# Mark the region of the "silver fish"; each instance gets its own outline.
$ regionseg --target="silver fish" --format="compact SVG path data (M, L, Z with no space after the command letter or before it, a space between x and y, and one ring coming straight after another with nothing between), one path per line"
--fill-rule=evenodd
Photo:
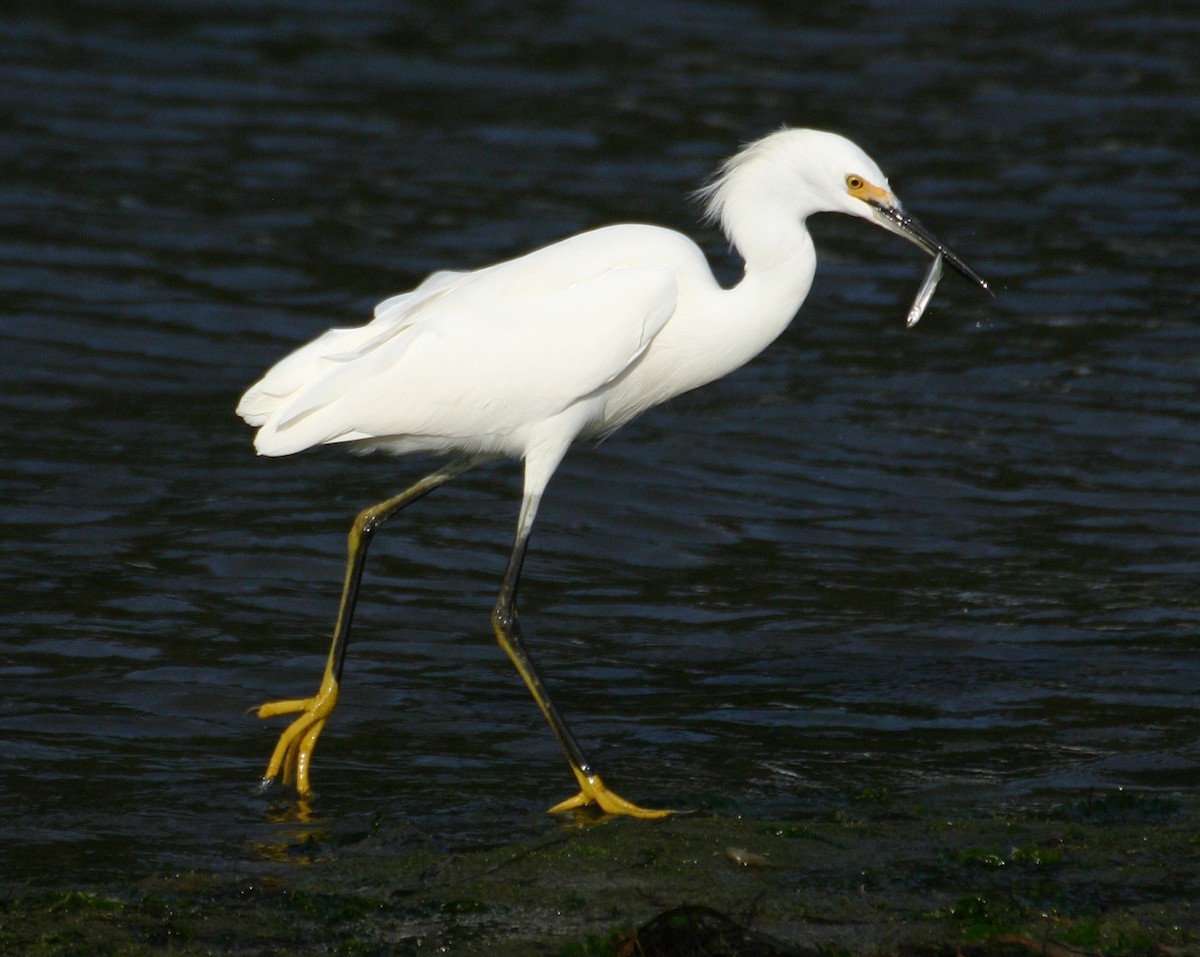
M939 251L934 256L923 281L907 314L906 321L906 327L911 328L920 320L933 295L937 285L943 273L943 254Z

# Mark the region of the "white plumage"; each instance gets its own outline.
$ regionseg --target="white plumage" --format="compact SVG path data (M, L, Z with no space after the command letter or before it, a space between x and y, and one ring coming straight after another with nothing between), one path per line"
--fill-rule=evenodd
M376 308L374 321L360 328L332 330L281 361L243 397L237 412L259 429L255 446L262 455L286 455L317 444L353 441L358 448L523 456L526 442L563 416L584 429L610 417L602 393L640 357L675 312L679 301L677 272L669 263L680 236L654 227L624 226L586 233L514 260L469 273L436 273L411 292L385 301ZM637 260L640 250L659 245L657 260Z
M791 129L761 140L735 156L702 194L712 217L747 259L747 280L730 292L718 287L698 246L679 233L654 226L620 225L589 231L512 260L471 272L436 272L410 292L380 302L372 322L358 329L333 329L279 362L243 397L237 413L259 429L255 447L264 455L287 455L318 444L354 442L359 448L524 456L524 442L547 431L550 422L587 433L609 431L651 405L717 378L753 357L784 329L809 289L816 260L803 222L809 214L843 204L815 203L820 185L840 187L848 169L887 185L876 165L850 142L830 134ZM644 359L655 371L622 384L619 380ZM851 199L848 211L869 216L867 204ZM758 273L759 259L775 266L766 278ZM816 183L809 168L818 159Z
M750 145L728 161L700 197L745 261L744 278L730 290L718 286L699 247L678 232L648 225L620 225L589 231L512 260L471 272L436 272L413 290L379 303L372 322L360 328L331 330L280 361L242 397L237 413L258 430L254 444L261 455L282 456L321 444L346 443L357 451L424 452L451 455L452 464L360 515L352 529L349 565L326 674L316 697L261 706L259 716L302 712L281 737L266 774L269 781L281 771L304 793L314 742L333 708L367 544L385 518L484 458L503 457L525 459L525 487L514 546L493 617L494 629L566 752L581 792L557 809L595 803L608 812L655 816L613 794L594 774L541 683L521 644L514 600L524 552L542 492L572 441L609 432L655 404L723 376L753 358L785 329L809 291L817 261L805 220L815 212L834 211L862 217L908 238L985 288L985 283L902 209L874 161L841 136L810 130L783 130Z

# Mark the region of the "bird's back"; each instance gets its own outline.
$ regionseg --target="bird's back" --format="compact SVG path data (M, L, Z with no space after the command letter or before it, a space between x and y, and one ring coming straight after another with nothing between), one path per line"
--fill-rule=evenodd
M596 397L636 362L677 309L681 271L690 277L703 257L687 238L659 227L624 225L587 232L510 261L473 272L435 273L413 290L380 303L371 322L359 328L332 330L278 362L240 401L237 413L259 429L255 444L261 454L284 455L323 443L354 442L361 448L522 456L530 433L577 404Z

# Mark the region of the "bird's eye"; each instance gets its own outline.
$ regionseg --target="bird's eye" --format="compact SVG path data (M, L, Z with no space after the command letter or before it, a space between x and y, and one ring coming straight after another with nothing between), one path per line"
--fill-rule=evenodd
M852 192L860 190L865 186L865 180L860 176L853 174L848 174L845 179L847 189Z

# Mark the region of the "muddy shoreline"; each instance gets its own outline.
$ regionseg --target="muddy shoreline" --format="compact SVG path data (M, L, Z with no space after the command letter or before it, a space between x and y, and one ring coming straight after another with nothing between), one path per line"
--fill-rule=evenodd
M168 874L119 887L7 887L0 899L0 953L26 955L107 954L483 954L496 955L709 954L1074 953L1186 955L1200 951L1200 803L1192 798L1112 792L1034 810L952 814L899 799L869 795L811 820L775 822L697 813L650 824L625 820L568 823L530 842L450 851L411 829L380 823L371 834L339 843L316 840L271 849L257 865L236 872Z

